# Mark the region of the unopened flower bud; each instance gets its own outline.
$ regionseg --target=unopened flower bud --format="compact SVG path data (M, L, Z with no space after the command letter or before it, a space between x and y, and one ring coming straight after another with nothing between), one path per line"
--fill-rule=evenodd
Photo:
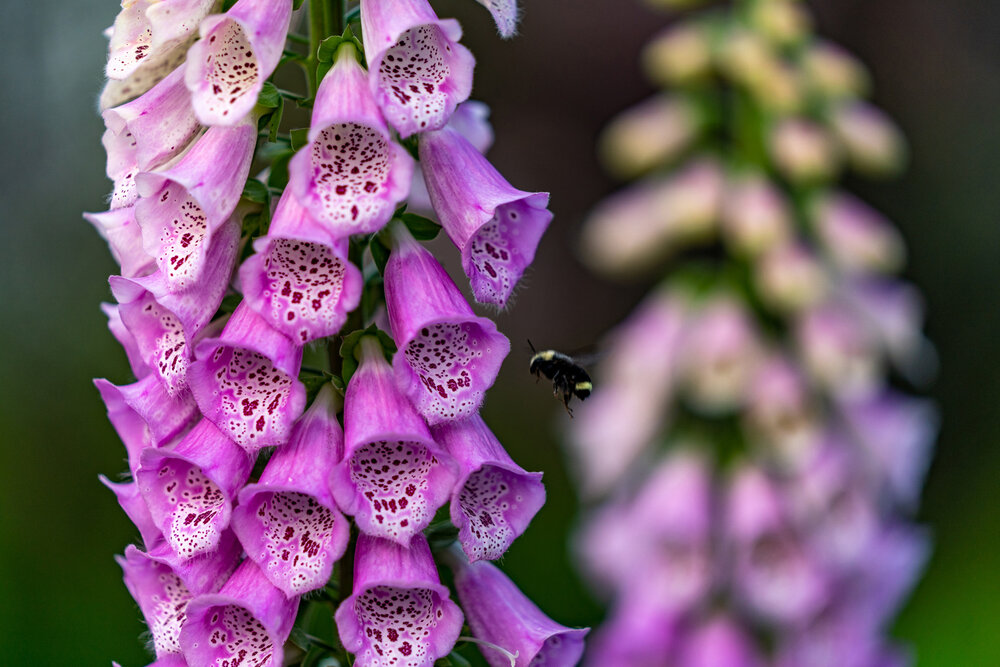
M797 43L801 41L811 27L812 20L802 3L792 0L764 0L752 4L749 16L751 26L775 45L783 46Z
M839 107L832 113L832 126L836 137L842 145L852 167L862 173L875 176L895 174L904 164L906 157L906 144L901 132L886 114L868 103L857 102Z
M802 57L801 64L807 83L818 93L829 98L839 98L864 95L870 87L869 74L863 65L851 54L839 46L829 42L819 40L807 48Z
M755 256L788 239L791 232L792 224L787 204L778 189L760 174L735 179L729 183L724 194L721 222L723 237L738 253Z
M788 178L797 182L813 182L827 180L835 175L840 165L840 158L838 147L826 130L811 121L796 118L781 121L774 128L769 138L769 149L778 169Z
M829 276L817 257L810 249L798 243L787 243L779 246L767 252L756 267L755 278L755 285L765 303L779 311L791 313L819 302L827 292L829 287Z
M645 47L642 56L643 66L650 79L655 83L665 86L685 83L703 77L711 67L711 46L704 27L696 24L680 24L669 28L658 35Z
M683 99L661 95L656 95L623 112L608 125L600 138L599 147L600 156L607 169L620 178L628 179L674 159L685 149L694 138L697 128L697 121L694 110Z
M905 250L903 242L897 230L877 212L852 196L842 193L835 193L819 199L814 210L816 228L825 250L832 260L841 270L852 273L879 272L892 272L898 270L904 262Z

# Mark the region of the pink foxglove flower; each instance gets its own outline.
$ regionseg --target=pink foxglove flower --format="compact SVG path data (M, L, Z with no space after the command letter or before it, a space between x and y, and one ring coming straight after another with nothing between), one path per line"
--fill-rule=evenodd
M459 23L453 19L439 20L427 0L400 0L390 3L379 0L361 0L361 17L371 90L384 116L402 137L443 127L459 103L467 99L471 91L475 61L471 53L458 42L462 33Z
M504 307L527 266L533 261L537 245L553 217L548 208L548 193L530 193L514 189L468 140L455 130L446 127L441 130L422 134L419 145L421 165L431 202L446 232L461 252L463 269L471 282L473 293L477 301Z
M449 653L457 640L463 623L462 611L449 597L448 589L441 585L427 541L422 535L415 535L408 547L377 537L363 534L358 537L354 569L353 592L338 607L335 617L341 640L347 650L355 654L357 667L419 667L430 664Z
M517 26L518 16L518 9L516 0L476 0L489 10L495 22L500 35L505 38L510 38L515 34Z
M456 131L468 140L470 144L483 154L487 152L494 142L494 130L489 120L490 110L487 105L478 101L468 100L458 106L446 125ZM433 215L433 206L431 202L422 170L418 168L413 171L413 178L407 201L408 210L428 215Z
M494 321L476 316L452 280L431 254L413 239L403 225L393 225L394 248L385 270L385 290L389 321L398 350L393 361L397 381L410 401L431 425L472 416L482 404L485 392L493 383L510 348L508 340L498 332Z
M202 332L220 305L231 275L239 238L239 225L232 220L221 228L212 240L208 255L208 267L202 280L191 288L182 292L170 292L161 271L133 280L112 276L110 282L112 291L119 303L118 311L123 324L133 338L140 357L173 396L187 388L187 370L191 360L191 351L197 335Z
M325 585L331 574L333 563L342 556L347 546L349 531L347 521L336 506L329 485L329 475L343 454L343 433L337 420L332 387L328 384L323 387L311 406L296 423L289 442L273 454L257 483L248 485L239 493L239 505L233 512L232 525L247 553L269 580L290 598Z
M836 266L849 273L884 272L893 272L899 269L903 261L905 252L902 240L896 229L878 213L854 197L843 193L836 193L820 199L815 206L815 222L818 234L825 250Z
M724 616L718 616L707 621L692 631L680 648L681 657L678 664L687 667L763 667L765 662L754 644L753 640L735 621Z
M135 179L140 198L136 206L136 218L142 231L145 251L154 257L172 290L179 291L189 288L200 279L205 268L211 237L229 218L235 209L248 175L256 138L256 124L248 120L232 128L210 128L179 160L161 171L140 173Z
M346 513L352 515L363 532L405 545L430 523L436 510L449 499L456 477L456 464L433 440L424 422L397 388L397 379L392 367L384 360L382 349L374 338L365 336L359 343L361 364L349 382L345 399L345 456L334 470L331 485L338 506Z
M574 629L559 624L548 617L498 568L487 562L468 563L461 554L451 553L449 560L455 572L455 587L468 623L475 637L485 643L480 645L481 652L491 667L510 667L511 661L507 655L491 646L499 647L516 658L516 666L543 665L555 667L572 667L578 664L584 649L584 638L590 629Z
M353 45L347 43L337 51L335 64L320 84L313 110L307 144L289 163L289 188L309 215L325 225L334 238L379 230L389 220L397 205L406 198L412 176L413 160L407 152L393 140L368 87L365 71L357 61Z
M305 390L298 378L303 350L273 328L245 303L240 303L219 337L202 340L195 349L196 360L189 366L188 377L189 386L202 413L245 450L251 454L263 447L283 444L289 437L292 424L305 408Z
M122 179L134 178L138 172L147 171L160 166L184 150L191 143L200 127L191 105L190 96L183 83L183 68L179 67L147 92L130 102L104 111L102 115L106 129L101 141L107 152L107 175L116 183Z
M323 229L313 221L290 192L286 191L279 202L267 235L254 241L255 254L246 260L240 269L240 281L246 303L274 328L299 345L337 333L345 323L349 312L358 307L363 283L360 270L347 260L347 237L331 241Z
M195 559L176 567L166 544L147 554L130 545L126 550L124 557L115 557L123 571L125 583L140 609L152 636L155 653L159 659L182 655L178 636L185 621L187 604L197 594L218 592L236 567L240 548L235 539L230 539L224 550L205 558Z
M103 475L99 475L99 481L113 493L121 508L129 519L136 527L146 549L151 548L162 542L162 534L155 522L136 482L113 482Z
M246 559L218 592L199 595L188 603L186 621L180 635L180 645L190 667L202 667L245 664L260 667L280 667L283 663L283 645L291 631L298 605L298 598L288 599L281 590L272 585L252 560Z
M201 20L220 4L219 0L123 0L122 9L110 30L109 56L106 71L109 80L101 95L100 108L106 109L120 104L145 92L183 62L188 45L196 39L196 31Z
M108 243L112 256L121 268L121 275L128 278L146 274L155 269L155 259L147 254L143 246L142 234L135 217L134 201L132 206L114 208L102 213L85 213L84 218L93 225L98 232Z
M175 553L184 560L211 553L216 550L230 521L232 509L238 490L247 482L254 462L208 419L203 419L179 443L167 448L144 450L136 479L154 521Z
M813 560L792 532L778 493L769 479L758 469L746 467L734 475L725 504L727 532L734 558L734 590L740 601L751 612L767 622L787 627L812 617L826 602L830 593L825 575L818 563Z
M194 110L202 124L231 126L239 122L253 109L264 82L273 72L281 57L289 27L293 0L239 0L224 14L215 14L204 19L200 25L200 39L188 51L184 79L190 93Z
M459 477L451 495L450 514L452 523L459 529L459 540L466 555L471 561L496 559L501 557L516 537L523 533L534 516L545 503L545 489L541 482L542 473L528 473L515 464L480 416L476 414L464 420L444 422L433 429L433 435L459 464Z
M136 418L142 421L138 428L148 429L149 439L154 446L162 445L189 426L198 410L190 394L186 392L172 397L167 388L156 376L151 374L136 382L129 385L115 386L103 378L94 381L108 410L109 418L127 445L134 438L125 436L125 428L135 434Z

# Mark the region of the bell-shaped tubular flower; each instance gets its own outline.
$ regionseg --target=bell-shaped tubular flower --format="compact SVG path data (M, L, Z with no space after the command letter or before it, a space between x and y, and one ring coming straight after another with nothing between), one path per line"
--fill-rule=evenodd
M335 237L377 231L388 221L399 202L407 197L413 169L413 160L404 148L394 142L369 90L365 71L357 61L353 44L345 44L337 51L335 64L321 82L314 105L307 145L293 157L289 164L289 186L301 205Z
M938 429L938 416L932 405L926 401L887 391L873 396L842 402L840 406L841 414L851 435L856 439L863 453L866 466L889 492L895 502L906 508L913 508L917 503L930 460Z
M158 167L187 148L200 127L191 105L190 96L183 82L183 68L179 67L144 94L130 102L104 111L102 115L106 129L101 141L107 152L107 175L115 181Z
M894 272L900 268L905 259L905 247L899 233L888 220L858 199L845 193L835 193L823 197L817 201L814 207L815 226L824 249L835 265L847 273Z
M185 392L172 397L166 387L155 375L151 374L136 382L128 385L116 386L104 379L95 379L94 383L107 407L109 419L118 432L130 453L137 447L147 446L160 446L187 428L197 413L197 407L190 394ZM131 443L144 443L139 445Z
M123 570L125 585L139 606L153 639L154 649L158 660L174 656L181 657L179 634L185 622L187 604L197 594L217 592L236 568L240 552L239 544L231 534L218 551L210 555L180 563L165 543L146 554L130 544L124 555L115 559Z
M348 314L359 305L363 283L361 273L347 258L347 237L332 241L300 205L291 192L286 190L278 204L267 235L254 241L255 254L246 260L240 269L239 276L246 303L273 327L299 345L337 333L345 323Z
M758 651L752 638L734 621L724 616L718 616L707 621L690 631L679 648L679 660L676 664L689 667L762 667L766 664Z
M154 521L178 558L185 560L213 552L218 548L223 532L229 526L233 502L239 489L247 482L253 465L253 460L207 419L203 419L173 447L144 450L136 479Z
M248 120L232 128L211 128L178 160L162 171L140 173L136 178L136 185L140 196L135 215L142 232L144 248L156 261L172 291L187 290L200 279L207 265L210 237L230 218L239 200L248 175L256 140L256 123Z
M820 619L808 627L782 637L775 652L774 667L904 667L914 664L914 660L904 648L887 644L884 634L878 626L872 624L865 610L841 603L822 615Z
M667 657L676 648L681 632L677 617L664 609L648 596L633 600L626 595L617 600L608 618L588 643L587 657L584 663L587 667L603 667L611 665L624 665L640 667L651 667L664 665Z
M150 373L151 369L143 359L143 354L135 339L122 320L118 304L102 303L100 308L108 318L108 328L116 340L123 348L134 376L141 379Z
M433 429L433 436L459 464L459 477L451 494L450 511L451 522L459 529L459 540L466 555L472 562L482 559L493 560L501 557L516 537L522 534L545 501L545 490L541 481L542 473L527 473L513 461L479 415L475 414L467 419L442 423Z
M480 153L485 154L494 142L494 133L492 125L489 121L490 109L484 102L468 100L458 106L446 125L463 135ZM433 216L433 206L430 200L422 170L414 168L413 177L407 202L408 210Z
M794 362L780 355L776 355L760 363L748 388L746 409L743 419L750 436L761 448L764 455L786 470L800 470L815 454L820 441L822 423L811 391L801 371Z
M510 38L515 34L517 26L518 16L518 9L516 0L476 0L489 10L495 22L500 35L505 38Z
M881 353L877 331L847 305L839 300L829 300L800 314L795 323L794 337L803 365L807 373L814 382L829 393L842 398L869 395L880 388L885 382L883 371L884 361Z
M430 425L449 420L466 418L477 412L483 401L485 392L493 383L510 348L509 342L489 319L476 316L453 281L431 254L412 238L403 225L393 224L394 247L387 264L384 277L388 317L398 351L392 361L399 386Z
M109 57L105 72L109 79L100 97L101 110L118 105L145 92L183 62L188 45L197 38L196 30L202 19L221 4L218 0L123 0L122 9L110 31Z
M608 590L626 594L637 605L645 595L658 607L677 616L696 606L706 595L712 583L711 532L712 528L712 481L707 461L692 452L679 450L656 464L632 501L624 499L602 506L579 535L578 548L584 568Z
M141 359L166 387L169 394L175 397L187 387L187 370L191 360L191 350L198 334L202 332L219 307L232 274L240 232L240 225L232 218L213 236L209 249L207 267L202 279L190 288L181 292L171 292L162 271L132 280L117 276L110 277L111 290L119 302L118 311L123 324L131 335Z
M188 51L184 78L197 117L203 124L231 126L243 119L253 109L264 82L273 72L281 57L288 32L292 8L292 0L239 0L226 13L211 15L200 22L200 38Z
M245 303L241 303L233 313L219 337L203 340L195 348L196 359L188 368L189 386L203 414L248 452L252 453L266 446L283 444L289 437L292 425L305 407L305 388L298 379L303 349L294 345L283 335L272 328Z
M537 245L553 217L548 208L549 193L530 193L514 189L472 144L456 130L446 127L441 130L422 134L419 144L421 167L432 204L444 229L461 252L463 269L471 282L473 294L477 301L504 307L527 266L533 261Z
M282 591L271 584L252 559L246 559L217 593L201 594L190 601L186 610L187 620L180 633L180 645L190 667L205 667L221 665L253 665L257 667L280 667L283 663L283 646L289 635L297 612L298 598L288 599Z
M774 486L760 469L746 466L736 472L730 484L725 504L726 539L733 554L733 582L734 594L741 605L764 620L786 628L808 623L828 600L830 592L826 575L788 526L786 513Z
M455 573L455 587L468 624L474 636L483 642L497 646L516 657L516 666L543 665L555 667L572 667L578 664L584 649L584 638L590 630L569 628L557 623L548 617L500 570L489 562L468 563L460 553L453 550L448 553L448 561ZM511 667L510 659L502 652L482 643L480 650L491 667Z
M404 139L412 134L442 128L459 104L467 99L471 92L475 60L471 53L458 42L462 33L460 25L454 19L440 20L426 0L400 0L390 3L379 0L361 0L361 15L366 59L370 69L369 80L373 95L384 116Z
M83 217L92 224L101 236L107 241L112 256L121 268L121 275L128 278L146 274L155 269L155 260L144 250L141 230L135 218L135 205L124 207L113 208L109 211L97 213L84 213Z
M448 589L441 584L427 541L422 535L415 535L408 547L377 537L361 534L357 541L352 594L338 607L335 618L339 634L345 648L356 656L356 667L420 667L448 654L458 638L463 622L462 611L449 597Z
M570 443L583 495L593 497L603 493L615 484L645 449L649 447L664 418L664 409L674 389L674 379L679 362L679 349L686 320L687 305L676 293L661 289L648 297L611 336L607 348L608 352L595 383L596 390L587 402L577 408L576 417L568 426ZM609 442L617 443L609 448Z
M693 316L685 332L680 353L682 362L679 371L688 397L701 409L715 413L726 412L742 406L747 398L749 384L757 368L763 359L763 351L756 325L745 307L739 300L724 295L707 301Z
M373 337L364 337L359 343L362 361L349 383L345 398L345 451L343 459L333 471L331 487L338 506L347 514L353 515L362 532L392 540L404 545L429 524L437 509L449 499L458 473L456 464L433 440L426 425L397 387L393 369L384 359L382 349Z
M113 482L104 475L99 475L99 481L113 493L125 514L138 530L145 548L150 549L162 542L162 535L153 518L136 482Z
M312 405L295 424L289 443L275 451L256 484L247 485L239 494L239 505L233 512L232 525L249 557L254 560L269 580L290 598L325 585L331 574L333 565L346 550L349 533L347 521L337 508L329 487L329 474L343 453L343 434L337 419L332 386L328 384L323 387Z

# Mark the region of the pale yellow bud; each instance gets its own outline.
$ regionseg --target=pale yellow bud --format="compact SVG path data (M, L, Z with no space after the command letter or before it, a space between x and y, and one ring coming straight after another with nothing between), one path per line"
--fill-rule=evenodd
M642 61L645 71L652 81L660 85L683 84L703 76L710 70L712 55L708 36L702 26L691 24L682 24L668 29L655 37L645 48L642 55Z
M770 139L770 151L778 169L790 179L799 182L812 182L826 180L834 176L839 169L841 161L838 146L824 128L817 124L806 120L794 118L781 121L774 127Z
M839 107L832 113L831 122L835 135L843 147L851 165L860 172L870 175L885 175L897 173L905 163L906 151L905 141L900 131L888 116L872 105L862 102L857 102Z
M631 178L670 161L688 146L696 134L697 125L695 112L689 104L679 98L658 95L648 99L618 115L604 130L599 141L600 156L607 169L615 175L624 179Z
M869 75L863 65L852 55L837 45L823 41L818 41L807 48L802 58L801 65L804 76L811 89L826 97L833 98L864 95L870 87Z
M750 14L750 24L771 42L781 46L797 43L810 31L812 22L808 13L802 5L792 0L762 0L753 4Z
M763 256L756 267L755 279L756 287L763 301L776 310L783 312L795 312L818 303L829 291L829 278L827 272L816 256L804 247L791 242L772 249Z

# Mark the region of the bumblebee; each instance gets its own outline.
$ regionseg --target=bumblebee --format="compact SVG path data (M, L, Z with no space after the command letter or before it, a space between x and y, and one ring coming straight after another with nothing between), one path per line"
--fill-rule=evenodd
M573 412L568 404L574 395L583 402L591 393L593 388L591 378L586 370L576 361L568 355L552 350L536 351L533 345L528 341L533 354L529 366L529 372L536 377L536 383L543 375L553 383L553 396L561 399L567 412L572 418Z

